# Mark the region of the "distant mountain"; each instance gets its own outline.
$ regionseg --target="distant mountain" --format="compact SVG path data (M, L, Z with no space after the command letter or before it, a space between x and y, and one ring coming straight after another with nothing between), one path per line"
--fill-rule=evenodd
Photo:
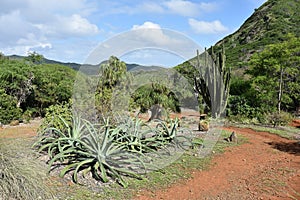
M77 71L81 66L82 65L77 63L71 62L63 62L52 60L45 58L44 57L42 62L44 63L51 64L58 64L70 67L71 68L72 68ZM12 55L7 57L9 57L9 59L16 59L20 60L25 58L27 56Z
M157 71L163 69L163 67L155 66L145 66L137 64L127 64L126 62L127 70L128 71Z
M300 0L268 0L264 4L254 11L254 12L242 25L237 31L221 40L214 45L214 50L216 51L220 49L224 43L226 54L226 65L231 67L234 71L238 71L239 68L245 68L245 61L248 61L252 54L263 49L267 45L283 41L287 34L290 33L300 37Z
M52 60L45 58L44 57L42 63L53 64L57 64L66 66L71 68L77 71L82 67L90 68L91 70L86 70L89 71L96 71L92 69L95 69L96 66L100 66L98 65L89 65L84 64L84 65L72 62L63 62ZM126 62L127 70L128 71L154 71L162 69L164 67L154 66L145 66L137 64L127 64ZM15 59L20 60L25 58L25 56L13 55L9 56L6 56L10 59Z

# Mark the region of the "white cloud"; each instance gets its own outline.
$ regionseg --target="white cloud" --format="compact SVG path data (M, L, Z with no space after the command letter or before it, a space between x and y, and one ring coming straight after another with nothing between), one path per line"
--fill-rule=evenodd
M212 22L204 21L199 21L191 18L191 19L188 20L189 24L193 30L197 33L202 34L214 34L223 33L228 31L228 28L223 25L219 20L211 21Z
M132 30L138 30L138 35L135 37L142 39L140 40L144 40L146 42L152 42L158 44L166 45L173 42L177 42L175 41L173 41L169 36L165 35L160 25L149 21L145 21L142 25L133 25Z
M35 0L1 0L0 15L0 27L4 27L0 29L0 51L6 54L18 54L25 55L31 49L47 49L52 48L52 44L55 40L63 38L73 38L86 37L97 34L100 31L97 26L88 20L88 16L94 11L95 7L91 3L84 0L66 0L62 1L58 0L45 1Z
M87 19L80 16L80 15L75 14L71 16L62 16L58 15L54 16L53 21L43 24L39 24L33 25L36 27L47 36L61 38L84 36L94 35L100 32L96 25L90 23Z
M144 3L138 6L137 7L137 11L143 12L154 13L162 13L164 12L164 8L159 4L152 2L144 2Z
M196 16L204 12L210 12L216 9L217 8L217 4L213 3L205 3L203 2L199 3L195 3L190 1L182 0L171 0L163 3L163 4L170 12L184 16Z
M204 3L206 2L198 2L196 3L191 1L185 0L158 0L156 1L132 1L129 3L119 2L113 1L109 2L105 2L103 10L102 15L121 14L134 14L149 13L170 14L174 14L183 16L187 17L192 17L197 16L204 13L212 12L218 8L218 4L214 2ZM110 9L104 9L108 7Z
M185 16L196 16L198 13L199 12L198 5L192 2L183 0L169 0L171 1L164 2L164 4L171 12Z
M160 25L158 24L156 24L152 22L146 21L148 22L144 22L144 24L140 25L133 25L132 30L143 29L161 29Z

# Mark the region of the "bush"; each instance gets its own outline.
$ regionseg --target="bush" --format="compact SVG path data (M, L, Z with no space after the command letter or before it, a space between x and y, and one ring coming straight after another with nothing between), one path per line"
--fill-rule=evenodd
M13 120L19 120L19 119L21 116L22 110L16 106L17 104L16 100L11 96L6 94L4 91L5 90L0 90L0 122L3 124L7 124L11 122Z
M24 123L29 123L31 119L38 115L38 110L34 108L28 108L22 115L22 119Z
M278 126L282 126L286 125L292 121L293 117L290 113L281 111L280 113L278 112L274 112L267 115L268 123L274 126L274 127Z
M44 117L43 122L40 128L42 130L48 127L52 127L56 129L63 130L63 132L65 127L66 129L66 124L63 123L65 122L70 126L72 122L72 103L71 102L65 103L53 105L46 109L45 119ZM63 118L64 120L64 122L60 119Z

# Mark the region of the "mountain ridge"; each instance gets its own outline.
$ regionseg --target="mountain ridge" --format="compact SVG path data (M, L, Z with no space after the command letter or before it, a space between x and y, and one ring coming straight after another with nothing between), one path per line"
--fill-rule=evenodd
M226 60L227 65L236 70L239 68L246 68L246 63L254 53L262 50L267 45L277 43L281 41L284 41L288 33L294 34L295 36L300 37L300 0L269 0L253 11L255 12L248 18L247 18L237 31L225 37L212 46L216 51L220 50L224 44L227 59Z
M42 63L51 64L57 64L66 66L71 68L77 71L79 70L81 66L90 67L92 66L93 67L98 65L82 64L81 64L73 62L64 62L48 59L44 57L43 58ZM142 65L134 63L125 63L127 67L127 71L150 71L159 70L163 68L164 67L156 66L152 66L154 65L148 66ZM11 59L21 60L26 58L26 56L14 55L9 55L8 58Z

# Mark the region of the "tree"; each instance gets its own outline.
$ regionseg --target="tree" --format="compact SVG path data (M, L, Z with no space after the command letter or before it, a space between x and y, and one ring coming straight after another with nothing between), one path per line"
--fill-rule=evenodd
M43 115L45 114L45 109L49 107L50 105L54 105L58 103L68 102L72 95L74 84L74 80L76 75L76 71L68 67L56 64L40 64L33 66L33 72L35 77L33 81L33 91L28 100L28 104L26 106L30 107L31 106L38 108L40 114Z
M27 58L26 56L25 60L31 62L35 64L39 64L42 63L43 59L44 59L43 55L39 54L38 53L34 51L35 52L29 52Z
M17 107L20 107L22 103L24 103L28 97L31 93L33 88L33 83L34 75L30 66L22 61L12 60L3 60L0 64L0 88L4 89L6 93L7 94L15 98Z
M299 95L300 87L300 39L292 35L288 35L287 40L280 43L273 44L266 46L264 50L258 53L254 54L249 62L251 68L246 72L251 75L252 86L256 91L256 98L263 104L268 106L270 111L271 110L276 108L279 114L283 107L285 110L292 109L298 109L300 105L300 93Z
M121 86L126 79L126 74L127 68L125 63L121 61L116 57L115 56L111 56L107 62L103 63L100 67L99 80L97 88L95 92L95 102L96 110L103 116L111 114L112 108L112 103L113 91L117 86Z
M21 109L16 107L16 100L11 96L6 94L4 90L2 89L0 89L0 123L6 124L13 120L18 120L21 116L22 111Z
M155 119L161 119L162 115L163 109L169 109L174 112L180 112L180 106L179 101L175 94L169 89L165 86L157 83L153 83L145 85L144 85L137 89L133 95L132 96L133 101L136 106L140 108L140 112L144 113L145 112L150 109L151 113L151 115L149 121Z

